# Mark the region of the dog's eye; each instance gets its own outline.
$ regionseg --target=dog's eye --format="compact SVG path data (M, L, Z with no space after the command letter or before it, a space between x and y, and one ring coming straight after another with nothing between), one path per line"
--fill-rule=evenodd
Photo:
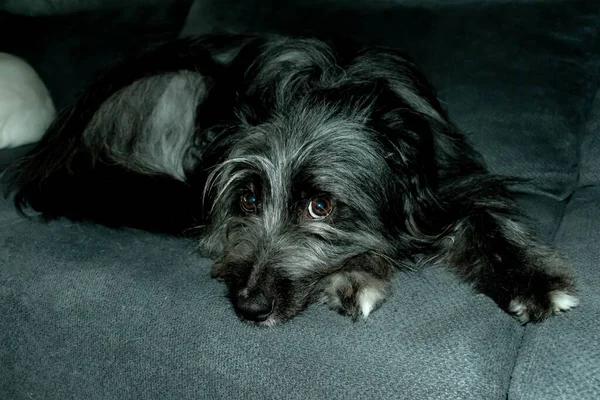
M256 211L257 207L257 200L253 192L246 192L241 196L240 205L241 203L241 208L246 212L251 213Z
M308 206L308 212L310 216L314 219L323 219L331 213L332 208L331 201L327 199L323 198L318 198L311 201Z

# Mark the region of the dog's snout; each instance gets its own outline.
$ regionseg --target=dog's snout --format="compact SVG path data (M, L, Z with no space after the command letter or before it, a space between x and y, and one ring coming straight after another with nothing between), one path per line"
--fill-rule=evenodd
M260 322L264 321L272 314L274 307L274 301L263 293L262 290L254 293L248 294L243 293L238 296L236 303L237 310L241 315L244 318L251 321Z

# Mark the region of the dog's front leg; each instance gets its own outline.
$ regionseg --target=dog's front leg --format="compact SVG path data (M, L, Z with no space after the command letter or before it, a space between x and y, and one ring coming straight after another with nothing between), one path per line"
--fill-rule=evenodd
M368 254L364 254L353 258L345 263L342 269L325 277L322 282L321 302L343 315L351 316L354 320L365 318L380 305L386 299L389 289L389 281L393 268L390 264L381 257Z
M449 230L438 240L436 252L442 264L452 267L456 272L479 291L491 297L501 308L517 317L521 322L540 321L551 315L560 313L578 305L578 299L573 296L574 285L568 269L568 262L554 249L537 238L526 219L522 217L514 201L501 185L492 186L490 182L482 179L476 187L470 184L455 187L453 200L448 202L453 221Z

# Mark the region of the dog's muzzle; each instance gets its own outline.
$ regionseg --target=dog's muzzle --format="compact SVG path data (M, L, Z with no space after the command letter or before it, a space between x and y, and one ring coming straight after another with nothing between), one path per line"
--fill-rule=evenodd
M244 289L238 296L235 302L236 310L240 316L246 320L256 322L261 322L266 321L273 312L275 307L275 302L273 298L271 298L261 291L254 291L253 293L249 293Z

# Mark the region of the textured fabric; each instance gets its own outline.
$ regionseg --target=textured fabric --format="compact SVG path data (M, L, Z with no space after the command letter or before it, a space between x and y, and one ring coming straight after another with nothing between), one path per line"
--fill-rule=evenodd
M83 11L94 11L111 8L121 8L123 4L123 0L29 0L25 1L21 0L3 0L0 4L0 9L12 13L33 16L50 16L64 14L68 14ZM126 4L130 7L136 7L142 5L159 3L162 0L128 0Z
M181 29L191 4L191 0L175 0L158 4L141 4L134 7L110 7L106 9L59 16L33 17L14 15L0 11L0 38L11 38L2 42L2 51L16 55L27 61L38 73L48 88L58 110L68 104L96 74L122 58L139 52L147 47L156 45L177 36Z
M567 315L547 321L544 325L527 327L523 342L512 379L509 399L518 400L559 399L600 399L600 201L600 188L596 186L579 189L574 195L567 208L560 228L556 236L556 243L572 261L578 286L578 295L581 301L580 306Z
M31 145L25 145L17 148L11 149L0 149L0 173L9 165L15 160L25 155L33 146Z
M579 185L583 187L592 185L596 185L600 186L600 90L598 90L593 104L585 131L586 135L582 143L581 150L581 161ZM599 75L598 79L600 80L600 61L599 59L598 68Z
M550 242L555 236L560 224L566 205L569 203L565 201L560 202L543 195L536 195L525 194L516 196L520 206L526 215L530 217L531 223L537 234L545 241Z
M576 184L578 152L585 113L591 103L596 85L596 68L590 63L600 27L600 9L596 0L570 1L430 1L423 3L412 1L388 1L296 0L277 4L261 0L200 0L195 2L182 35L221 31L243 32L247 31L326 35L355 41L393 46L407 51L425 70L436 86L452 117L470 137L494 172L532 179L532 184L522 189L531 192L543 192L558 199L568 198Z
M350 398L377 399L504 399L523 328L485 297L477 295L446 272L434 269L396 276L392 297L364 323L355 323L317 304L287 324L271 329L253 328L237 320L220 283L209 278L208 263L192 254L189 242L129 230L119 231L61 221L48 224L21 219L7 202L0 204L0 399L83 399L137 399L144 398L181 399L346 399Z

